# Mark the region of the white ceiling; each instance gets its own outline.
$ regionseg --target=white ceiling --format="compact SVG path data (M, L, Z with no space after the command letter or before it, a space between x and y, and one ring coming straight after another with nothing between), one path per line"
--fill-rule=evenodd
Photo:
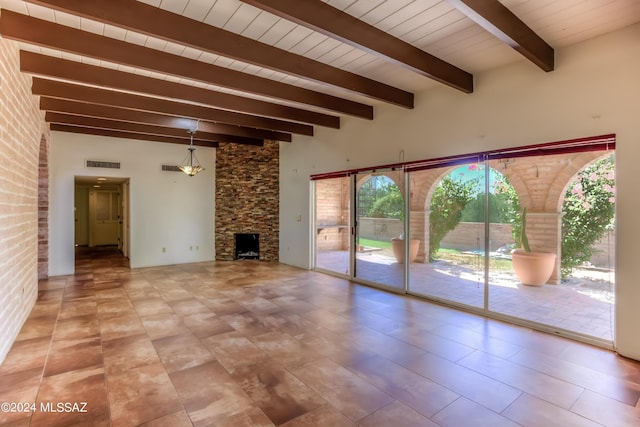
M237 0L142 0L143 2L259 41L411 92L417 92L441 84L400 66ZM391 34L470 73L477 73L517 61L527 61L524 57L473 22L446 1L431 0L324 0L330 5ZM503 4L555 49L560 48L640 22L640 0L500 0ZM35 17L136 44L302 87L373 105L380 102L344 90L198 50L18 0L0 0L0 7ZM90 64L259 99L266 98L184 79L29 45L21 44L22 49ZM286 101L269 99L286 105Z

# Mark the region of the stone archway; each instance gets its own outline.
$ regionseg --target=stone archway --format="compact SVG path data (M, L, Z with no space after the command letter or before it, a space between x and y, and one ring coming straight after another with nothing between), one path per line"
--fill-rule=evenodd
M588 165L604 155L600 152L579 152L575 153L525 157L510 159L491 160L488 165L502 174L515 189L521 207L528 207L528 238L534 250L558 253L556 267L549 283L558 284L560 280L560 261L562 234L562 200L567 187L574 176ZM435 189L442 178L459 166L452 166L410 173L411 196L410 229L412 238L418 236L423 242L419 251L418 260L425 263L427 256L426 249L429 243L429 205Z
M542 156L520 157L512 159L493 160L489 162L491 167L498 169L509 181L516 191L520 201L521 208L528 207L527 226L529 241L533 250L556 253L556 267L548 283L559 284L561 277L560 269L561 259L562 225L562 200L564 193L572 178L581 170L589 164L602 156L602 152L578 152L576 153L558 154Z
M427 262L428 258L430 239L430 206L432 197L438 185L444 177L448 175L453 171L461 167L461 165L457 165L412 172L409 174L410 186L410 196L411 200L410 205L410 235L421 240L417 258L417 262Z
M48 225L49 203L49 165L48 161L49 145L47 140L43 134L40 141L38 164L38 200L37 204L38 208L38 280L48 278L48 248L49 250L48 239L49 232Z

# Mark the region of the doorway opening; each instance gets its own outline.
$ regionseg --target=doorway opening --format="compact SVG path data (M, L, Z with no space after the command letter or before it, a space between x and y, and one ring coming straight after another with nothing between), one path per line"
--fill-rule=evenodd
M76 256L79 252L86 252L86 249L93 250L100 249L117 251L129 259L130 247L129 206L129 178L98 177L76 176L74 190L74 242L77 249Z

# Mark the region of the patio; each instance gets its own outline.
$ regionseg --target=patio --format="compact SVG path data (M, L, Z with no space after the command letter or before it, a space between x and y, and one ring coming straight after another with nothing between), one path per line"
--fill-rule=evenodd
M501 270L498 274L492 271L489 278L489 311L515 317L593 337L609 343L613 342L615 289L613 272L578 270L572 277L558 285L546 285L539 287L526 286L519 283L513 272ZM479 308L484 307L484 269L477 270L443 261L432 263L414 263L410 264L409 293L441 300L446 300ZM403 288L404 265L397 263L395 259L379 251L357 253L356 260L357 278L397 288ZM348 251L318 251L316 266L322 269L344 274L348 272Z

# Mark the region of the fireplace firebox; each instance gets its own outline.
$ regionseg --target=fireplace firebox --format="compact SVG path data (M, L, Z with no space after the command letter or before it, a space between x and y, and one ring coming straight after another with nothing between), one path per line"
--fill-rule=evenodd
M259 234L251 233L235 233L235 259L250 259L259 260Z

